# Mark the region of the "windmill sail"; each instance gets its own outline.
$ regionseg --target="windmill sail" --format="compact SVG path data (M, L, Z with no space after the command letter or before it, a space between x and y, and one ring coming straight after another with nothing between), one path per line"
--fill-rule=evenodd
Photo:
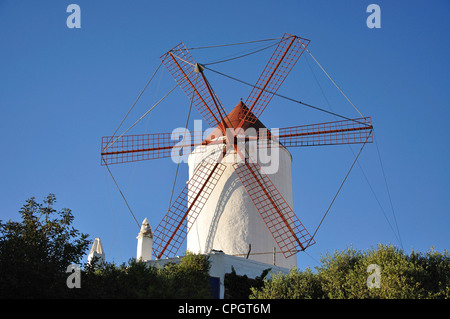
M285 34L279 43L248 97L245 104L249 109L241 118L241 119L251 123L254 123L264 110L295 64L303 52L310 41L296 36Z
M225 165L218 163L204 161L197 168L194 174L182 191L156 229L154 234L153 253L156 258L171 257L176 254L179 249L192 225L201 211L225 169Z
M161 57L162 62L177 82L184 92L192 102L208 124L213 127L221 123L222 120L226 113L217 97L205 79L201 74L201 66L197 64L190 53L186 48L183 43L181 43Z
M237 174L265 223L283 254L286 258L296 253L305 249L315 243L306 229L268 177L261 173L261 167L256 163L238 163L233 165Z

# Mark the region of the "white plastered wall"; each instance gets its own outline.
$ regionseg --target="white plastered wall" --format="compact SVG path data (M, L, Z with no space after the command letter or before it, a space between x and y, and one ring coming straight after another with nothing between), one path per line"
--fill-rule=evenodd
M215 188L187 235L187 250L196 253L208 253L213 250L220 250L229 255L239 255L245 259L251 244L249 259L273 265L274 257L273 252L275 246L275 265L287 268L296 267L296 254L286 259L282 254L266 225L241 182L233 167L237 156L234 152L229 152L222 162L226 168ZM292 158L289 152L283 147L278 147L278 168L275 173L267 175L292 209L293 206L291 164ZM194 151L189 157L189 175L191 179L197 165L206 158L215 156L222 150L216 145L209 145L201 151ZM264 168L267 164L259 163Z

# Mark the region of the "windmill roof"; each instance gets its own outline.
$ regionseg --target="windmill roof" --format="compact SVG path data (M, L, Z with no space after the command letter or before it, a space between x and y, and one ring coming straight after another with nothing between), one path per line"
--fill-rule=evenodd
M231 123L231 127L236 129L241 122L242 114L248 110L247 106L241 101L240 101L228 115L224 118L224 122L226 122L228 128ZM255 123L244 122L241 128L245 131L249 128L253 128L257 130L261 128L267 128L258 118ZM211 140L223 136L223 132L218 125L213 131L205 140Z

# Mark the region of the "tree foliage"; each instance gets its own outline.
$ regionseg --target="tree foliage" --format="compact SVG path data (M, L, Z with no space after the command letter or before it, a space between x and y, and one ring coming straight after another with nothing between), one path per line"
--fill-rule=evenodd
M68 277L73 274L67 272L68 266L72 264L81 265L91 242L86 234L81 233L72 226L74 218L70 209L57 210L53 207L56 201L55 195L51 194L44 199L43 204L36 202L35 197L28 199L19 212L21 220L17 222L11 220L5 223L0 220L0 298L190 298L210 298L212 293L209 278L210 263L207 256L188 253L176 264L170 263L161 268L151 267L144 263L131 259L128 263L117 266L113 263L104 263L99 266L95 261L83 265L79 270L81 287L70 289L67 285Z
M413 251L409 256L401 250L391 245L380 245L376 249L372 248L364 252L358 251L352 248L332 254L327 254L322 258L320 267L316 267L314 272L309 268L302 270L293 269L287 275L279 274L264 282L264 286L260 289L252 289L251 298L267 298L286 299L301 298L332 299L395 298L396 299L449 298L450 290L450 254L445 250L442 254L432 249L424 254ZM368 270L369 265L378 265L380 269L380 287L369 288L367 281L372 272Z
M212 297L212 289L209 276L210 264L208 256L187 253L178 263L168 263L162 267L150 266L145 263L131 259L128 263L117 266L113 263L104 263L100 266L95 263L85 264L80 271L81 288L70 288L66 285L68 276L67 265L80 263L90 244L87 234L81 233L72 226L74 218L70 209L57 210L53 207L56 201L55 195L49 194L41 204L31 197L20 210L21 221L0 222L0 298L180 298L187 299ZM450 298L450 256L447 250L441 253L431 249L425 253L412 251L409 255L394 246L381 244L374 248L361 252L351 247L343 251L336 251L332 254L327 253L321 260L321 266L302 270L293 269L287 275L277 274L266 280L268 269L255 279L250 279L245 276L238 276L234 270L225 277L228 298L262 298L360 299L367 298ZM370 265L379 265L379 288L369 288L368 281Z
M63 209L58 211L52 207L56 201L55 195L49 194L44 200L42 204L37 202L34 197L29 199L19 212L21 216L21 222L8 221L4 223L0 220L0 267L1 271L0 288L0 297L15 298L28 298L39 297L43 298L59 296L63 296L67 289L66 284L66 268L73 263L79 263L90 243L86 234L82 234L71 225L74 219L70 209Z
M224 275L224 284L225 288L224 299L247 299L251 292L251 288L260 289L264 284L264 279L268 274L271 270L271 268L268 268L263 271L260 276L258 276L255 278L250 278L246 275L237 275L236 271L232 265L232 272Z
M71 297L75 298L120 299L192 299L211 298L212 294L211 286L209 280L209 271L210 265L208 256L192 254L188 252L178 263L169 263L161 267L151 266L144 262L130 259L128 263L117 266L113 263L105 263L100 266L94 266L94 263L89 264L81 271L82 285L81 289L73 289Z

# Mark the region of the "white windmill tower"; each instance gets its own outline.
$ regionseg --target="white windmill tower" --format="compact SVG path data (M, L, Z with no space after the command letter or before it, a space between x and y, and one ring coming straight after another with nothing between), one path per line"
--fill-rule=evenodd
M238 153L247 150L253 160L265 168L266 173L271 172L270 179L289 207L293 207L291 166L292 157L288 150L278 143L262 138L263 134L267 135L267 128L258 120L254 123L248 123L242 127L243 131L237 135L239 151L229 150L227 154L223 159L224 171L203 207L201 212L193 223L187 237L187 250L200 253L208 253L214 250L220 250L229 255L241 256L268 264L274 264L276 258L276 265L285 268L297 267L296 256L284 257L279 250L277 243L268 228L234 168L234 164L243 163ZM204 163L216 159L222 152L226 137L222 135L220 128L216 128L205 140L208 141L223 142L219 144L200 145L190 154L188 162L190 179L194 176L196 169ZM227 116L226 120L232 125L239 125L240 119L247 109L241 101ZM255 140L249 142L249 138L257 138L259 133L259 148ZM190 195L189 202L194 198Z

